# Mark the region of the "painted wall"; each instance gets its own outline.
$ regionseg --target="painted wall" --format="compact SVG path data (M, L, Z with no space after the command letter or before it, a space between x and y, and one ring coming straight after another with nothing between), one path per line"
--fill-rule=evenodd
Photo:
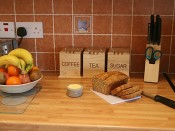
M164 72L175 73L175 23L174 16L175 8L174 10L175 0L0 0L0 21L29 22L38 21L43 22L44 30L44 39L24 39L21 46L31 51L35 59L35 63L43 70L51 71L55 71L59 70L59 51L61 47L69 46L84 47L103 47L107 48L114 47L126 47L130 48L131 54L131 64L130 73L140 73L144 72L145 60L145 49L147 42L147 25L150 20L150 14L159 14L162 18L163 23L162 28L162 34L161 43L163 55L161 61L160 72ZM77 22L79 19L89 21L89 26L87 32L82 33L78 32Z

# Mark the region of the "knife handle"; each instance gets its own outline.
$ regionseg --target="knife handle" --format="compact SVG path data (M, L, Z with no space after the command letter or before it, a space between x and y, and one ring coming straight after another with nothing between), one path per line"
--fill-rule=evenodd
M157 40L158 46L160 44L161 34L161 29L162 21L160 17L158 17L157 24Z
M175 101L172 100L158 95L156 95L154 99L156 102L159 102L172 108L175 109Z
M150 25L152 24L148 23L148 44L152 43L151 42L151 26Z
M157 23L155 21L154 25L153 34L153 44L157 42L156 37L157 33L156 26L157 28Z
M154 30L154 15L151 15L151 16L150 20L151 18L150 25L150 34L151 42L153 42L153 38Z

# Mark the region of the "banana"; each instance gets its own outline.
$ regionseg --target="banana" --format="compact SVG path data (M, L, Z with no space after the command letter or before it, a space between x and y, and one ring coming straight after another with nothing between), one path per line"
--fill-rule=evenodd
M33 65L34 64L30 65L27 65L25 69L26 73L25 71L23 74L27 73L32 69Z
M25 71L26 65L26 63L23 59L19 58L21 69L23 71Z
M10 55L4 55L0 57L0 66L5 65L13 65L21 69L20 61L19 60L16 56Z
M28 50L21 48L17 48L15 49L10 52L9 51L9 55L13 55L24 60L26 64L25 71L26 74L33 66L33 58L31 54Z
M9 51L9 55L13 55L19 58L21 58L27 63L25 64L29 64L32 65L33 63L33 58L30 52L25 49L21 48L17 48L15 49L10 52Z

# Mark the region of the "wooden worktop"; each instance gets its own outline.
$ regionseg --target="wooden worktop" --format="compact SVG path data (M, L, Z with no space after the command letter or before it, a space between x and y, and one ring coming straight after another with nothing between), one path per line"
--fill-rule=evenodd
M123 103L111 105L90 91L91 85L90 79L64 79L58 78L58 75L54 73L44 73L44 77L40 82L42 88L36 96L23 114L0 114L0 131L66 131L130 131L162 131L160 130L169 131L175 131L175 110L164 105L154 101L146 97L142 96L142 98L136 101L128 103ZM152 94L158 94L169 98L175 101L175 95L173 91L166 80L162 77L160 77L158 84L152 83L143 83L143 75L132 75L130 79L131 83L141 86L144 90ZM73 83L77 83L82 84L84 88L82 97L77 98L71 98L66 95L66 86ZM175 84L175 79L172 75L173 81Z

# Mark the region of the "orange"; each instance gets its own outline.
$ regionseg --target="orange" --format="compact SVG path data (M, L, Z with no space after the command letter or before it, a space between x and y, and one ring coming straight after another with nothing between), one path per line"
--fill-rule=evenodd
M7 74L8 72L9 76L18 76L20 73L20 69L18 67L11 65L9 65L7 69Z
M6 85L16 85L21 84L21 82L19 78L20 77L14 76L9 77L6 81Z

